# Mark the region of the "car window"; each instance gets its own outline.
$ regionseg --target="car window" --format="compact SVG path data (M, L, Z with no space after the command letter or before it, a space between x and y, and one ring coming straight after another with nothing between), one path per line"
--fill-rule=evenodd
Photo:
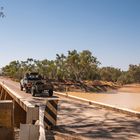
M41 80L41 76L39 75L29 75L28 80Z

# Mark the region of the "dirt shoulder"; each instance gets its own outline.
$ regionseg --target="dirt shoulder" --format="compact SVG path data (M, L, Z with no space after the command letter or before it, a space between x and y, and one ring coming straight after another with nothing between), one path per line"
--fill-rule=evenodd
M55 91L68 92L72 92L89 93L99 93L112 92L116 91L117 92L123 92L136 93L140 93L140 84L130 84L124 85L122 86L116 83L103 81L96 80L94 81L81 81L77 82L73 81L54 82L53 83Z
M86 92L78 91L74 92L70 91L66 91L63 93L70 95L85 99L89 100L103 103L115 106L121 108L128 109L136 111L140 111L140 105L139 101L140 97L140 85L136 84L136 85L134 84L132 85L126 85L118 89L109 90L108 92Z
M129 85L125 85L117 90L120 92L127 92L136 93L140 93L140 84L127 84Z
M58 82L54 81L56 82L52 82L54 86L54 88L56 91L67 92L89 92L91 93L96 92L98 93L103 92L107 92L109 90L113 90L119 88L120 86L116 84L111 82L107 82L95 80L96 81L64 81L60 82L60 81Z

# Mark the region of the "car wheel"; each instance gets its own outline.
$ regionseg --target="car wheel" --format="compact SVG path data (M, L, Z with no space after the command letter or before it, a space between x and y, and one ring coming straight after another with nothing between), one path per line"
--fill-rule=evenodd
M32 96L35 96L36 92L34 86L33 88L32 86L31 91Z
M23 91L23 88L21 84L20 86L20 90Z
M53 90L51 89L48 90L49 96L49 97L53 96Z
M28 93L29 92L27 87L26 89L25 87L25 92Z

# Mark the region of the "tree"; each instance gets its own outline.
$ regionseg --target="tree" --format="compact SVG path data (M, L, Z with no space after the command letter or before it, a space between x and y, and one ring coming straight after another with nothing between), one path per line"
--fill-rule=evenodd
M70 79L75 81L88 80L98 80L98 79L106 81L118 82L123 84L132 83L140 83L140 64L138 65L129 65L129 67L128 71L122 71L119 69L112 67L104 67L100 68L98 67L100 63L92 54L89 50L83 50L82 52L78 52L75 50L71 50L73 51L68 51L68 55L60 54L56 54L56 59L54 60L50 60L46 59L39 61L41 60L36 60L32 58L27 58L27 60L25 61L18 61L16 60L9 63L9 64L2 68L2 71L4 75L9 76L13 78L20 79L26 72L30 72L33 71L38 72L43 75L49 79L58 80L65 80Z
M68 78L68 72L66 66L66 56L64 54L58 55L60 54L56 54L56 60L55 61L57 69L57 79L59 80L63 80Z
M89 78L92 73L93 75L93 69L94 71L97 67L99 63L100 62L98 62L96 57L92 56L92 54L89 50L85 50L81 52L79 52L79 53L75 50L71 51L68 51L68 55L66 59L67 66L68 72L73 79L77 81L84 80Z
M4 75L9 76L15 78L19 78L20 76L20 71L19 70L21 66L19 61L13 61L11 62L9 63L11 64L4 66L6 67L2 68L2 70L4 73Z
M100 69L100 74L101 80L105 81L109 81L116 82L121 75L121 70L113 67L104 67Z
M120 78L119 76L117 82L121 84L126 84L133 83L134 82L131 75L129 75L131 74L127 72L129 71L123 71L121 75L120 74Z
M136 82L136 83L140 82L140 64L138 65L131 65L133 64L129 65L129 69L128 72L130 76L131 74L131 81Z

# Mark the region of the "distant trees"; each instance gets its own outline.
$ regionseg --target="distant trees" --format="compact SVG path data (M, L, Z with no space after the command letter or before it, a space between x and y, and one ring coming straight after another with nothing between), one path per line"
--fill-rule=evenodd
M140 65L129 65L129 67L128 71L122 71L119 69L112 67L105 67L99 68L100 63L95 56L93 56L91 52L88 50L83 50L82 52L78 52L75 50L71 50L73 51L68 51L68 55L60 54L56 54L56 58L55 60L51 60L45 59L40 61L32 58L29 58L25 61L13 61L9 63L9 64L2 68L3 74L4 75L19 79L27 72L34 71L38 72L44 76L50 79L61 81L66 80L72 80L76 81L87 80L100 80L107 81L118 82L122 84L132 83L136 82L140 82Z
M56 79L60 81L61 80L67 79L69 76L69 75L67 67L66 58L67 58L64 54L58 55L60 54L56 54L55 67L56 65Z
M140 82L140 64L138 65L129 65L129 68L128 73L130 76L132 82Z
M8 65L3 68L3 74L11 77L18 78L22 76L23 76L24 73L31 71L37 71L41 73L43 75L51 79L62 80L69 79L78 81L83 80L89 79L92 80L96 79L96 77L99 77L99 74L97 74L97 69L99 64L100 64L96 57L95 58L89 50L85 50L81 52L78 52L75 50L72 51L68 51L68 55L66 56L63 54L56 54L56 59L54 60L48 60L46 59L41 61L30 58L29 58L25 61L20 61L22 62L17 61L13 61Z
M132 82L132 77L131 79L132 75L130 75L128 71L123 71L120 77L118 77L117 82L123 84L127 84L135 82L133 80Z
M77 81L81 80L85 80L87 79L94 80L91 78L93 78L96 72L96 70L98 66L99 62L98 62L96 57L94 57L90 51L86 50L83 51L79 53L75 50L71 51L68 51L68 55L66 60L67 70L68 71L70 75L69 76L73 78L73 79Z
M131 65L133 64L129 65L129 67L128 71L122 72L121 76L118 78L118 82L123 83L121 84L135 83L140 83L140 64L138 65Z
M117 82L118 78L120 77L122 73L121 70L113 67L104 67L100 69L100 74L101 80L106 81Z
M19 62L20 61L13 61L11 62L9 63L11 64L4 66L6 67L2 68L2 70L4 73L4 75L9 76L15 78L19 78L20 74L19 72L21 72L19 70L21 66Z

